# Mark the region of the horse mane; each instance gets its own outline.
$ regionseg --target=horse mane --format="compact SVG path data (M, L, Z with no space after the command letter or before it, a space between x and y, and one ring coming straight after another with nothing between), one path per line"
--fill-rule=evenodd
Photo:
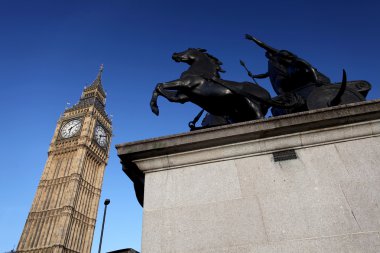
M213 63L217 66L216 69L219 72L223 72L221 73L227 72L221 68L221 66L223 63L217 58L209 53L208 53L206 49L197 48L196 50L197 50L201 52L211 59Z

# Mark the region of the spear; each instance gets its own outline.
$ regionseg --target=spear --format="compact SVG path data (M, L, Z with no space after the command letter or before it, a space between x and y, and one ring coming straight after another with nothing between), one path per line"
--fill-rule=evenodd
M247 67L245 63L243 62L245 61L240 60L240 64L243 66L247 73L250 78L251 76L252 81L253 80L255 84L259 85L255 79L253 74L251 72Z

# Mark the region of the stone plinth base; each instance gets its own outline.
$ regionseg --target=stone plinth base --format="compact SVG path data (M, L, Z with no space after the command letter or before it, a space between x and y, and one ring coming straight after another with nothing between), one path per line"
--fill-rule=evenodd
M380 101L377 100L238 124L197 131L189 133L118 145L118 153L124 165L134 163L145 175L145 182L142 253L160 253L176 252L180 253L239 252L281 253L294 252L342 252L380 252ZM136 169L125 166L125 171Z

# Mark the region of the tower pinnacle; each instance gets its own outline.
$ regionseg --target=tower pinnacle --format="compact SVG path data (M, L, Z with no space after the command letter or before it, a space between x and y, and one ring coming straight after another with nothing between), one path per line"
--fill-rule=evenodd
M99 70L99 71L95 79L90 86L86 87L85 88L82 95L82 98L85 93L89 93L95 91L97 91L102 94L102 97L105 98L106 96L106 94L104 90L102 85L102 81L101 79L104 67L103 63L102 65L101 63Z
M104 66L105 65L101 64L99 70L99 71L96 78L91 85L92 87L95 86L100 86L102 89L102 86L101 79L104 68Z
M101 79L103 70L104 68L102 63L100 67L100 68L95 80L94 80L90 86L85 87L80 98L79 102L70 108L66 109L66 112L68 112L76 110L80 108L88 107L94 105L97 110L102 114L105 119L109 121L109 119L107 113L105 112L106 94L103 88Z

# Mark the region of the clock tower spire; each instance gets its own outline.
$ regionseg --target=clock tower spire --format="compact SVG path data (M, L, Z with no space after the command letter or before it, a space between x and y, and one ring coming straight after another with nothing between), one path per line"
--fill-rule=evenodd
M98 75L91 85L84 89L78 103L67 109L58 121L49 149L46 164L39 184L17 248L17 252L34 253L51 252L90 253L98 208L103 178L108 159L112 130L111 122L105 110L106 94L103 88L101 79L104 65L101 65Z

